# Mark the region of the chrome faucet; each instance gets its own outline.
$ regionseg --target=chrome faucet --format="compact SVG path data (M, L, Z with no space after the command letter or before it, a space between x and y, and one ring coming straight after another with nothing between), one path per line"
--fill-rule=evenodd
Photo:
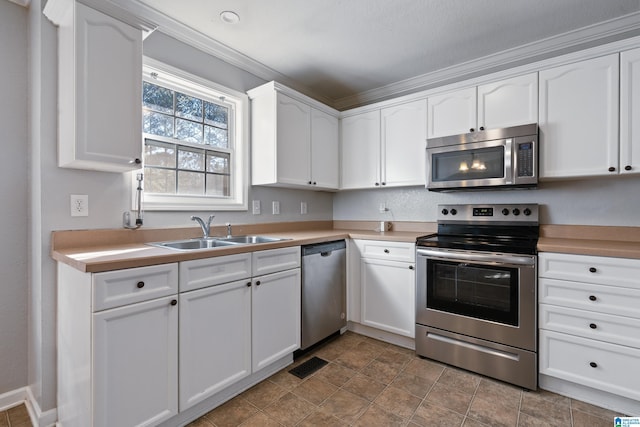
M210 215L206 223L199 217L195 216L191 216L191 220L197 221L198 223L202 229L203 234L203 238L205 239L209 238L211 223L215 216L214 215Z
M231 223L226 223L227 231L227 238L231 238L232 236L232 228Z

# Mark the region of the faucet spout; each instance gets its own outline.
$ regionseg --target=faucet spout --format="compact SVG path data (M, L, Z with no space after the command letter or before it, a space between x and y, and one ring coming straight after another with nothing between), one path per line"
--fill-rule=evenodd
M232 228L231 223L226 223L227 231L227 238L231 238L232 236Z
M214 215L210 215L206 223L205 222L202 218L195 216L191 216L191 220L197 221L202 230L203 234L203 238L205 239L209 238L210 230L211 223L215 216Z

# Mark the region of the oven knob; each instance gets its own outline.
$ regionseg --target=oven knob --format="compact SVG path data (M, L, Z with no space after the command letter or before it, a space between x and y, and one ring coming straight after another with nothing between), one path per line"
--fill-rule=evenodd
M502 214L506 216L509 215L509 210L506 208L505 207L502 211Z
M450 211L451 215L455 215L457 214L457 210L455 209L451 209Z
M514 215L518 216L520 214L520 210L518 208L514 208L512 211Z
M450 212L446 209L442 209L441 213L444 215L446 215Z
M532 211L529 208L525 208L523 211L524 215L527 216L531 215Z

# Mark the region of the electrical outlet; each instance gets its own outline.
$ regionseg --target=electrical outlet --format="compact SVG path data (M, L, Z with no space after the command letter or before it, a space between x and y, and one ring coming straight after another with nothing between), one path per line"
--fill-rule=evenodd
M280 214L280 202L278 201L273 201L272 204L272 213L273 215L277 215Z
M300 205L300 214L305 215L308 213L307 204L306 202L301 202Z
M88 209L88 195L70 195L70 214L72 217L89 216Z
M257 215L261 214L261 205L260 200L253 200L252 203L252 213L253 215Z

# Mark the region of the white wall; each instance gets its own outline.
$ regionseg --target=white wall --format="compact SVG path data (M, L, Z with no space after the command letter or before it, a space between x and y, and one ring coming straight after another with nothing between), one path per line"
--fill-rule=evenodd
M0 240L0 272L2 276L0 283L0 395L27 385L27 372L28 324L27 315L28 293L27 270L27 195L28 191L27 162L28 149L27 124L27 79L28 75L27 60L27 10L16 4L0 0L0 79L3 83L0 99L0 120L2 155L3 163L0 169Z
M565 181L541 182L538 189L530 190L488 191L439 193L431 192L422 187L416 187L397 189L379 189L339 192L334 198L334 220L373 220L422 221L435 222L437 218L437 204L470 203L537 203L541 205L541 224L570 224L624 226L640 226L640 176L626 176L574 181ZM379 213L379 207L382 202L390 209L385 213Z

